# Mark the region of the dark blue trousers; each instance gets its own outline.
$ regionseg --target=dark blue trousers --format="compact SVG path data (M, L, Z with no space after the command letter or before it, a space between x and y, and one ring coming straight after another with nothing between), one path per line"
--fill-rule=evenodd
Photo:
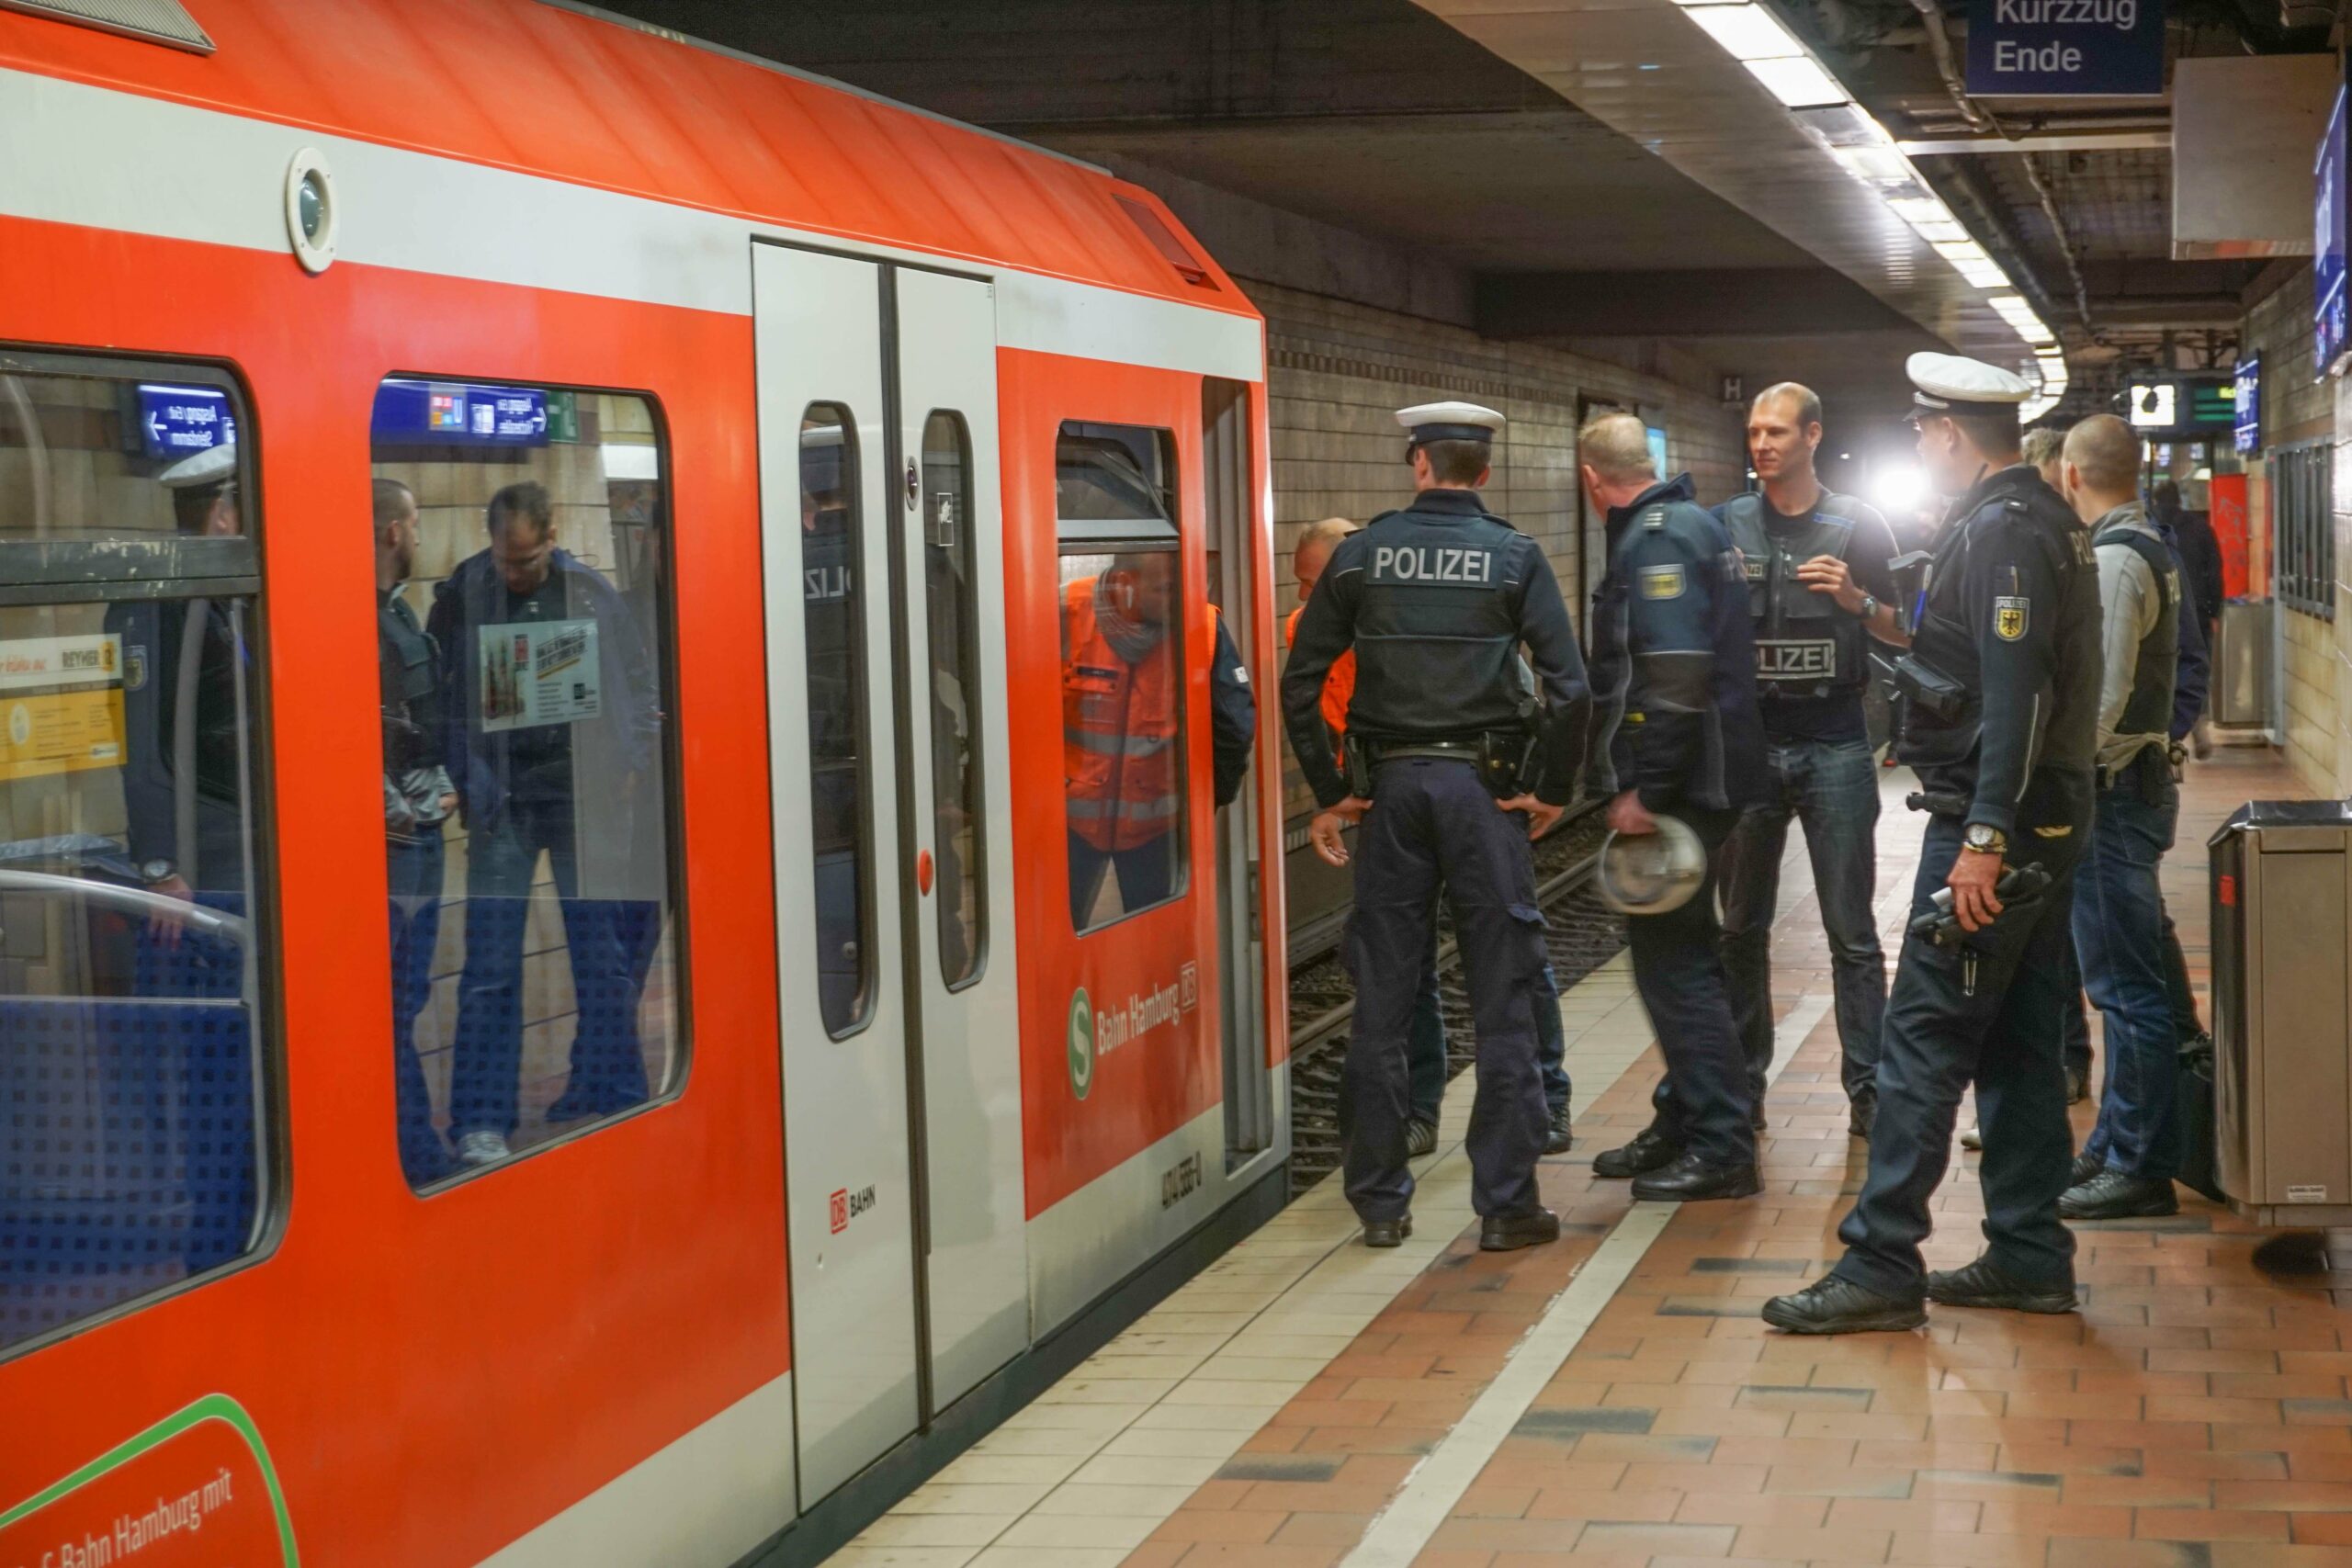
M2075 1005L2064 959L2075 865L2084 850L2091 811L2088 777L2042 771L2018 808L2009 853L2014 863L2039 863L2053 878L2050 890L2031 905L2014 905L1956 949L1939 948L1905 935L1890 998L1877 1077L1879 1106L1863 1190L1838 1233L1849 1248L1834 1273L1883 1294L1915 1301L1926 1288L1920 1245L1931 1230L1928 1202L1950 1165L1956 1112L1973 1080L1984 1147L1980 1168L1989 1257L2008 1274L2031 1283L2071 1284L2074 1240L2056 1213L2073 1163L2061 1048L2063 1010ZM1956 818L1936 817L1927 829L1914 888L1911 919L1928 911L1961 852L1962 827Z
M1439 986L1435 929L1409 1028L1411 1119L1433 1126L1439 1119L1447 1076L1448 1038ZM1573 1083L1565 1066L1565 1032L1555 974L1548 962L1544 964L1534 1008L1539 1065L1548 1113L1555 1118L1569 1107Z
M2177 787L2164 775L2150 799L2132 779L2099 792L2086 863L2079 879L2073 924L2086 986L2104 1016L2108 1067L2100 1111L2085 1152L2101 1157L2109 1168L2139 1178L2169 1179L2179 1173L2183 1152L2176 1108L2180 1034L2165 943L2165 919L2158 888L2160 858L2172 844L2177 810Z
M1480 1215L1525 1213L1540 1207L1535 1173L1547 1120L1536 1055L1535 1001L1545 956L1525 818L1500 810L1469 762L1412 757L1382 763L1374 774L1374 804L1358 830L1354 904L1345 950L1357 1000L1342 1076L1340 1111L1345 1192L1361 1219L1396 1219L1408 1210L1413 1186L1406 1155L1410 1098L1409 1033L1441 889L1454 919L1476 1037L1476 1094L1468 1132L1474 1206Z
M1753 1165L1758 1155L1750 1117L1754 1102L1750 1071L1735 1018L1724 967L1716 896L1722 848L1738 822L1738 813L1679 807L1673 812L1698 834L1706 849L1707 878L1690 898L1672 911L1627 918L1628 942L1635 982L1668 1066L1654 1100L1657 1130L1669 1141L1715 1165Z
M388 838L390 943L393 992L393 1043L399 1154L410 1184L422 1185L449 1174L453 1163L434 1124L432 1102L414 1043L414 1025L431 996L431 966L437 943L444 884L445 849L438 826L424 829L416 838Z

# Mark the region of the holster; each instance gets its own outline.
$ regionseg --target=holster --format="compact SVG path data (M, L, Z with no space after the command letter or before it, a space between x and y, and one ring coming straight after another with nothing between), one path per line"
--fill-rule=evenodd
M1919 791L1907 795L1905 804L1908 809L1948 817L1965 817L1971 804L1969 797L1951 793Z
M2003 917L2013 910L2036 905L2053 881L2039 862L2006 869L1996 883L1995 895L2003 906ZM1965 934L1956 915L1951 912L1950 889L1944 889L1935 897L1935 907L1916 918L1907 929L1911 936L1942 949L1960 945Z
M1897 694L1940 722L1949 723L1961 717L1966 713L1970 699L1969 692L1959 682L1928 665L1908 652L1894 660L1893 679Z
M1536 737L1525 731L1488 731L1480 735L1477 760L1480 775L1492 795L1498 800L1510 799L1524 792L1524 786L1532 781L1532 765Z
M1373 798L1373 762L1368 744L1352 729L1342 734L1340 744L1341 767L1350 795L1367 801Z

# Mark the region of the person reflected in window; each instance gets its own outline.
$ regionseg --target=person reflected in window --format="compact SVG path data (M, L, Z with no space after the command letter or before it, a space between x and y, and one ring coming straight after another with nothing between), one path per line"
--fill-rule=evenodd
M638 1021L641 971L634 960L640 922L659 916L625 850L635 840L629 821L658 761L661 722L651 650L612 582L557 543L552 501L545 486L528 480L503 488L487 506L488 547L465 560L437 589L428 627L444 658L446 747L468 836L465 953L454 1049L450 1129L459 1161L476 1167L506 1157L520 1122L524 955L532 889L543 854L557 895L576 1010L567 1086L544 1114L548 1125L611 1115L645 1100L649 1091Z
M1076 929L1087 929L1106 873L1115 875L1121 910L1137 910L1170 897L1177 863L1176 835L1182 802L1179 735L1182 686L1171 642L1179 559L1171 550L1120 553L1102 573L1069 583L1062 594L1063 712L1071 912Z
M842 425L829 417L807 425L802 437L801 544L808 688L820 1018L837 1033L855 1021L861 1008L865 968L860 949L863 935L861 780L859 715L860 661L855 531Z
M419 540L417 506L412 491L400 481L379 479L373 482L372 527L376 573L380 702L384 762L382 782L390 896L390 934L393 995L393 1046L400 1158L411 1185L422 1185L451 1173L452 1160L433 1122L433 1108L413 1039L415 1022L430 996L445 871L444 826L457 807L455 786L442 760L445 731L439 706L443 683L440 650L399 591L413 574Z

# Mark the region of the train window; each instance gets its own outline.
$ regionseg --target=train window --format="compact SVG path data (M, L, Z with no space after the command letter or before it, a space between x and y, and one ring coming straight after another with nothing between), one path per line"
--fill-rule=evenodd
M401 379L380 384L372 413L372 543L375 565L398 1149L407 1179L416 1187L496 1163L666 1094L684 1068L672 729L665 698L671 606L666 590L667 467L654 407L643 397L526 386Z
M0 353L0 1353L227 1265L256 1247L268 1178L262 1108L267 1101L265 818L254 784L262 773L258 573L253 462L234 438L244 411L236 384L211 371Z
M986 877L981 788L978 614L973 530L970 520L971 456L967 423L957 412L935 411L925 421L922 443L922 518L931 677L931 748L937 856L939 942L943 982L952 989L968 982L979 972L985 942Z
M1074 928L1083 934L1167 900L1183 891L1186 776L1182 752L1186 682L1182 641L1182 577L1172 483L1173 441L1167 431L1073 423L1062 425L1057 453L1066 811L1070 903Z
M802 416L800 468L803 575L810 757L810 818L814 852L820 1014L829 1032L839 1039L864 1024L872 993L873 841L865 807L869 795L865 727L867 688L861 573L863 539L854 419L842 404L815 403Z

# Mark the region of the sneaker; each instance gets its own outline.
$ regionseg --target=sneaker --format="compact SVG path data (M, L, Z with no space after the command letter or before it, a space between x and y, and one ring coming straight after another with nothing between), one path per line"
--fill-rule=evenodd
M1962 1148L1971 1151L1982 1151L1983 1145L1981 1125L1973 1124L1961 1133L1960 1142Z
M1573 1147L1573 1139L1570 1110L1565 1106L1551 1116L1543 1150L1544 1156L1555 1156L1568 1153Z
M481 1168L512 1158L512 1151L504 1136L497 1132L484 1129L466 1133L457 1141L457 1157L462 1165L471 1168Z
M1860 1332L1900 1332L1917 1328L1928 1321L1923 1302L1887 1296L1832 1275L1794 1294L1771 1298L1761 1307L1760 1315L1769 1325L1796 1335L1834 1335Z
M1680 1146L1669 1141L1654 1128L1646 1128L1630 1143L1619 1148L1602 1152L1594 1158L1593 1167L1595 1176L1605 1179L1626 1179L1662 1168L1676 1160L1682 1153Z
M2106 1168L2104 1157L2086 1152L2075 1156L2071 1168L2067 1186L2069 1190L2082 1187L2102 1173Z
M1437 1145L1437 1129L1433 1122L1413 1120L1408 1122L1407 1133L1407 1151L1408 1158L1419 1158L1433 1153Z
M2178 1213L2178 1200L2173 1183L2167 1179L2133 1177L2120 1171L2107 1170L2063 1194L2058 1204L2061 1218L2075 1221L2100 1221L2130 1218L2170 1216Z
M2076 1293L2072 1284L2063 1287L2030 1284L2009 1276L1988 1258L1981 1258L1962 1269L1929 1272L1925 1292L1929 1302L1958 1307L1998 1309L2045 1314L2063 1314L2076 1311Z

